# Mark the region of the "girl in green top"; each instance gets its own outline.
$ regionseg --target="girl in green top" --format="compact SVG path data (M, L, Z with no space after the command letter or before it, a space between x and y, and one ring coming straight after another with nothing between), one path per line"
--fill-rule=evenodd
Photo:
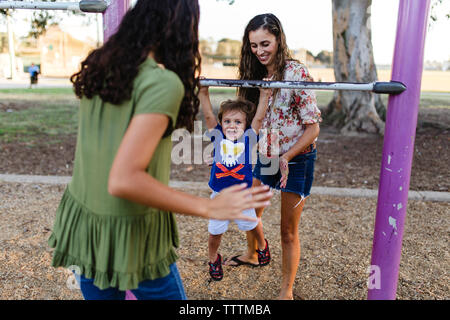
M174 129L184 127L192 131L194 118L198 110L198 79L194 78L200 69L200 56L198 50L198 30L199 8L197 0L140 0L124 17L116 33L100 48L92 52L82 63L80 71L71 77L76 94L80 99L79 124L73 177L60 202L49 243L54 249L52 266L76 266L80 273L80 286L85 299L125 299L125 290L131 290L138 299L184 299L185 295L175 264L177 257L174 249L179 243L174 212L208 218L229 220L234 219L252 220L242 214L243 209L267 206L271 195L267 188L245 189L245 184L231 187L212 200L191 195L169 188L171 144L170 134Z

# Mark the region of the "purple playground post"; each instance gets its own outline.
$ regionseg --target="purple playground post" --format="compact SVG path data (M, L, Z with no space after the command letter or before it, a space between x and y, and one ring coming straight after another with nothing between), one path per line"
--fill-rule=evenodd
M129 8L132 0L109 0L107 10L103 14L104 41L105 43L109 37L115 33L123 17ZM136 298L131 291L127 290L126 293L126 300L136 300Z
M131 4L131 0L107 0L108 6L107 10L103 14L104 41L105 43L109 37L116 32L117 28L119 25L123 16L124 16Z
M406 84L407 90L399 95L389 95L380 176L377 208L375 224L370 272L368 283L368 300L395 300L396 294L405 218L408 199L408 195L420 98L425 41L429 9L431 0L400 0L399 9L396 40L391 79Z

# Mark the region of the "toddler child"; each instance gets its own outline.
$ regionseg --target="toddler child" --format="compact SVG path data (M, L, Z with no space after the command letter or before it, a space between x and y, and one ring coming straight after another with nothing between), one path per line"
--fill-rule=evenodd
M262 89L258 108L251 102L240 98L233 100L224 101L220 106L217 120L212 110L208 87L202 87L198 95L208 130L207 134L214 144L214 159L212 165L209 185L212 190L211 198L215 198L222 189L235 184L246 183L249 189L252 185L252 168L251 157L252 149L257 143L258 133L265 115L268 103L269 89ZM210 219L208 228L209 234L208 246L209 256L209 272L212 279L219 282L223 278L222 257L218 252L223 233L228 229L229 220L216 220ZM243 231L252 232L257 240L258 250L257 249L260 264L252 264L236 260L240 264L247 264L254 266L264 265L270 262L270 254L267 241L262 233L257 230L258 221L252 221L234 220L239 229ZM255 208L243 211L244 215L256 218Z

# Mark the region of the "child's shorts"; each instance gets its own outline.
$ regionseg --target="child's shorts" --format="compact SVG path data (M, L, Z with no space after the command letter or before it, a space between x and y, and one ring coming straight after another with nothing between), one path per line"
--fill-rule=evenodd
M209 221L208 230L210 234L215 235L223 234L227 231L230 220L220 220L210 219ZM238 227L242 231L249 231L254 229L257 225L259 221L254 221L234 220ZM243 210L243 214L249 217L256 218L256 213L254 208ZM217 196L219 193L213 191L210 197L211 199Z

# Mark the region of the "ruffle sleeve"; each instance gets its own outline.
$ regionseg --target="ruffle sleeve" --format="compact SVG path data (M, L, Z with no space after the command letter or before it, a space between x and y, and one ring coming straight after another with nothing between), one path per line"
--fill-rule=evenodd
M52 266L76 269L87 278L95 278L94 285L101 289L116 287L120 290L128 290L137 288L140 281L159 278L166 276L170 273L169 266L177 260L177 255L174 248L178 246L178 237L175 219L171 213L154 209L150 209L148 214L132 216L105 216L97 215L84 206L75 199L67 187L58 208L53 230L48 242L49 246L54 248Z

